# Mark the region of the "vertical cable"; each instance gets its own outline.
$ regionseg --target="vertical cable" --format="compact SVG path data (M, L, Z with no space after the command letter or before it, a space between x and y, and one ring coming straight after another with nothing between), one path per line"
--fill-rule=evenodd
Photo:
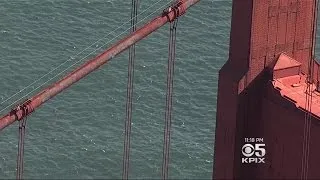
M135 44L129 48L128 74L127 91L126 116L125 125L124 153L123 154L123 173L122 178L124 179L128 179L129 166L130 152L131 127L132 117L132 109L133 89L134 69L135 49ZM132 30L131 28L131 33L135 31L136 31L136 27L138 11L137 12L138 6L138 0L132 0L131 15L131 24Z
M315 40L316 36L315 35L317 27L317 19L318 1L314 0L313 11L313 21L312 42L312 47L308 64L307 84L306 95L306 110L304 124L303 144L302 157L301 180L302 179L308 179L309 157L310 139L311 123L312 93L312 88L311 83L313 83L313 64L314 58L315 44Z
M315 57L316 36L317 28L317 19L318 5L319 1L318 0L314 0L313 11L313 21L312 42L312 48L309 62L308 67L308 81L307 85L306 102L307 109L305 121L306 127L306 134L305 152L303 153L305 158L304 161L305 162L303 171L304 175L303 178L306 179L308 178L308 174L309 162L308 164L309 158L310 143L311 129L311 121L312 113L311 115L312 105L312 98L313 100L312 94L313 74L314 66L313 68Z
M20 169L20 165L21 153L20 155L21 151L21 146L23 145L21 145L22 129L22 121L19 121L19 127L18 142L18 149L17 162L17 166L16 179L21 179L20 176L21 176Z
M164 179L168 179L168 171L169 167L170 151L171 134L172 118L172 101L173 95L174 69L174 65L176 50L176 29L178 20L174 21L170 23L169 48L168 58L167 79L167 84L166 105L165 119L164 138L163 153L162 174L162 178Z
M16 179L21 179L23 178L24 166L24 150L25 132L26 132L25 130L27 118L25 118L19 121L19 134L18 147L17 164L17 168Z

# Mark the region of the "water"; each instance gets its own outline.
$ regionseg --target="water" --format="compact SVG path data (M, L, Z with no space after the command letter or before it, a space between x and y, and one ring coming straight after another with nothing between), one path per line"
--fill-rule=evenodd
M51 179L56 178L70 179L87 178L121 178L122 172L123 134L125 114L128 52L126 51L101 68L51 100L33 113L28 119L25 153L25 178ZM1 0L0 8L0 102L28 85L52 69L70 58L70 60L47 77L43 78L18 96L0 105L0 110L31 91L96 48L101 47L105 48L112 43L105 43L130 27L129 23L107 36L107 38L78 55L76 54L130 19L130 0L121 1L113 0L106 1L100 0L70 1L54 0ZM218 71L227 59L230 25L231 1L202 0L199 4L191 8L186 15L179 20L177 39L178 40L174 95L173 129L169 178L207 179L211 178L212 169L217 83ZM161 171L166 83L166 70L168 42L168 24L138 44L134 84L134 102L130 178L160 178ZM18 124L14 124L0 133L0 178L15 178ZM156 3L158 0L141 0L139 12ZM138 19L144 18L169 1L164 0L147 11ZM61 75L49 81L57 81ZM88 57L103 51L100 50ZM146 18L151 19L155 14ZM31 95L39 91L35 90Z

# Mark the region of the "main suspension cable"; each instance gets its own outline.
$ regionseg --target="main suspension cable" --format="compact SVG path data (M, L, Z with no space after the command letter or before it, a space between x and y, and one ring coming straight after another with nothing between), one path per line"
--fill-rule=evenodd
M96 49L83 58L77 61L68 67L45 82L40 85L36 88L35 88L25 95L20 98L9 105L0 110L0 113L14 105L18 102L25 98L29 95L37 90L47 83L60 75L65 72L72 67L73 67L84 59L91 55L93 53L100 49L101 49L101 47ZM159 8L154 11L139 21L137 24L143 21L149 17L154 14L158 11L166 6L172 2L169 2L163 5ZM129 28L125 30L104 44L104 45L110 43L110 42L124 34L124 33L132 28L133 27L129 27Z
M170 23L170 29L169 46L167 76L167 85L166 104L165 121L164 136L163 153L162 174L162 178L164 179L168 179L169 162L170 156L170 147L171 137L172 115L172 109L173 87L174 77L174 66L176 54L176 31L178 20L177 18L176 20Z
M130 142L131 138L132 118L132 111L133 91L134 70L135 50L135 44L133 44L129 49L128 73L127 92L126 114L125 127L124 151L123 158L123 179L128 179L129 170L130 154ZM131 22L132 30L131 28L131 33L135 32L136 30L137 16L136 16L138 12L138 6L139 0L132 0L131 17L132 21Z
M101 41L105 39L110 35L118 30L128 23L133 21L131 20L135 18L136 18L144 13L151 8L158 4L164 0L158 0L157 2L153 3L140 13L135 15L134 17L131 17L131 19L125 22L121 25L116 28L103 37L99 39L93 43L89 46L88 46L84 49L75 55L65 61L51 70L47 73L42 76L27 86L21 89L14 94L10 96L1 102L0 105L1 105L8 101L17 95L24 91L38 82L59 68L64 65L68 62L74 59L72 58L75 57L79 55L91 47L95 45ZM102 47L99 48L94 50L90 53L83 57L80 61L84 59L93 53L102 48ZM114 38L111 41L116 38L118 37L118 36ZM164 5L165 7L168 3L165 5ZM150 15L146 16L149 17ZM131 29L131 26L130 28L127 29ZM139 24L141 22L140 20ZM108 43L110 42L109 40Z

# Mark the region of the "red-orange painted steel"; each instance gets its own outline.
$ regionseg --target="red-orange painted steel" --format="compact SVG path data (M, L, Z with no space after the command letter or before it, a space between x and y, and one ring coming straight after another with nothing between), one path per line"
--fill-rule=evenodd
M233 0L229 55L229 59L219 72L218 95L216 121L214 161L213 179L269 179L273 178L282 179L300 179L305 110L296 106L286 95L284 90L280 93L271 83L274 74L269 70L282 51L301 63L301 72L306 74L312 48L312 41L314 18L315 0ZM245 143L243 138L262 137L266 146L266 164L243 164L241 160L242 156L242 147ZM309 168L308 178L320 179L319 163L320 159L320 146L317 140L320 134L320 116L312 116ZM320 65L314 61L314 79L320 81ZM292 88L293 93L302 93ZM291 71L283 74L295 72L296 68ZM314 103L314 109L318 104Z
M188 8L195 4L201 0L179 0L174 3L175 8L172 8L162 15L157 17L127 37L123 39L117 43L95 58L89 61L81 66L65 77L61 80L52 85L22 104L18 106L13 110L9 113L0 119L0 131L17 120L20 120L25 117L31 113L37 108L51 98L55 96L64 90L101 66L106 63L117 55L122 52L135 43L139 41L147 36L168 22L171 21L185 13Z

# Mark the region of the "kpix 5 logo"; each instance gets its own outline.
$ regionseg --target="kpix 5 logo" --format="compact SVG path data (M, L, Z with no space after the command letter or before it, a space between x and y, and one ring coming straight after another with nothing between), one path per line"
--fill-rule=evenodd
M242 147L242 153L244 157L242 159L242 163L265 163L265 159L264 157L266 153L265 146L265 144L253 144L255 145L249 144L244 144Z

